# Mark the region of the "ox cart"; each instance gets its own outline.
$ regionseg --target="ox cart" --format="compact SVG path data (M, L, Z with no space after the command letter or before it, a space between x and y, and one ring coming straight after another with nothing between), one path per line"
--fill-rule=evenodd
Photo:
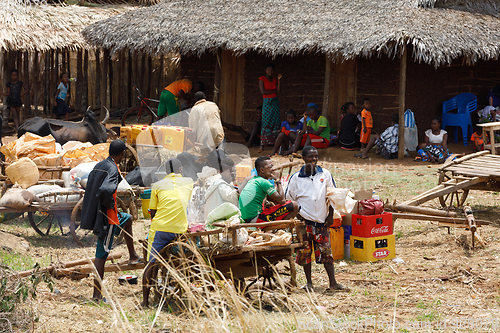
M417 206L434 199L438 198L442 207L448 209L462 207L466 200L470 190L500 191L500 156L491 154L489 151L482 151L461 157L453 161L447 161L443 166L439 168L439 175L438 186L419 195L403 203L404 205Z
M185 288L183 281L179 281L179 276L191 286L196 286L200 288L209 281L217 280L223 277L228 280L232 281L237 289L248 294L252 286L258 282L262 282L262 289L267 286L271 288L282 285L296 286L296 273L293 255L296 249L303 247L303 241L300 234L295 231L296 227L304 226L304 223L297 220L285 220L280 221L261 223L246 223L227 226L222 223L213 225L221 228L202 232L186 233L176 241L169 244L159 252L160 259L155 262L151 284L156 302L163 297L167 300L167 304L174 302L181 308L187 305L184 298ZM263 231L287 230L291 236L291 241L286 245L238 245L234 246L225 244L221 247L220 236L231 238L230 244L236 244L237 231L242 228L258 228ZM277 279L278 274L282 280ZM172 271L176 273L174 278Z
M46 236L60 232L64 236L71 235L76 243L82 246L85 238L92 232L80 228L81 207L83 202L84 190L75 189L70 191L45 193L38 196L43 201L39 202L35 202L27 208L19 209L0 207L0 213L7 217L3 221L20 216L27 212L28 219L31 226L39 235ZM133 219L137 219L137 199L141 189L137 187L130 191L118 191L117 196L117 205L119 211L131 214Z

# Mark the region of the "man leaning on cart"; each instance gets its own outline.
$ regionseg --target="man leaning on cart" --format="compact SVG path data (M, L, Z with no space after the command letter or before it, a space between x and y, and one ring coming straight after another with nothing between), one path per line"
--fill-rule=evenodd
M115 234L119 234L121 230L124 230L124 238L129 252L130 264L140 263L141 259L137 254L133 245L132 222L131 214L117 212L116 198L118 185L122 179L118 166L125 154L126 146L121 140L115 140L110 143L109 150L109 157L97 164L89 175L82 206L81 225L81 229L92 230L98 238L94 264L99 277L94 278L94 286L93 299L98 301L102 300L106 303L106 299L102 297L101 282L104 275L105 263L110 252Z
M148 263L143 274L143 307L149 307L150 282L152 277L152 268L159 252L167 245L174 240L180 235L186 232L188 228L188 223L186 211L193 189L193 179L182 176L182 165L178 158L173 158L166 161L165 166L167 175L164 179L153 184L149 206L151 214L152 221L148 236Z

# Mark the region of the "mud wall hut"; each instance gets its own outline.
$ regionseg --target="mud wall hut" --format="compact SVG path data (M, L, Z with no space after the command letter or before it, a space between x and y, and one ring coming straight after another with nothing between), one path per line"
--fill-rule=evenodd
M187 1L164 0L158 5L119 15L91 25L82 32L89 44L109 50L113 53L129 50L151 54L160 54L173 51L182 54L181 74L214 87L208 97L219 103L224 119L248 127L254 119L254 109L261 101L257 79L262 74L265 63L274 61L278 72L283 73L281 101L281 109L285 111L289 108L304 110L306 104L312 101L320 105L334 127L338 126L340 119L340 106L347 101L354 101L359 105L364 97L372 99L375 128L379 132L389 125L391 114L410 108L416 113L417 124L422 132L427 128L432 117L441 115L441 102L460 92L474 92L478 97L479 105L486 104L486 95L491 87L499 83L500 66L498 59L500 52L500 6L493 0L464 1L454 0L312 0L257 0L249 2L244 0L225 1L221 0Z

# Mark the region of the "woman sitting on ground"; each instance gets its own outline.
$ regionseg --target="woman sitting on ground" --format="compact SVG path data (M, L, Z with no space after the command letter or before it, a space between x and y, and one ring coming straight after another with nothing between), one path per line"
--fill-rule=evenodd
M356 131L360 123L356 114L354 103L348 102L341 107L341 111L345 114L342 119L338 137L338 143L343 149L350 150L359 147L360 143L360 135Z
M283 153L289 149L289 143L293 144L297 136L297 132L303 129L303 119L297 123L296 118L296 113L292 108L286 112L287 119L281 123L281 131L276 140L273 151L269 156L273 156L278 153L278 152L281 147L281 152Z
M442 124L440 118L433 118L431 124L431 128L425 132L425 142L420 144L419 144L417 152L418 154L417 160L420 159L423 161L429 161L433 163L443 163L449 155L447 144L448 135L446 131L440 128Z

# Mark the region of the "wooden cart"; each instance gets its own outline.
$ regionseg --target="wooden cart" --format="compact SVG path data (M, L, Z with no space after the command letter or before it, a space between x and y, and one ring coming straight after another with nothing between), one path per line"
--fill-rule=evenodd
M470 190L500 191L500 155L493 155L488 151L482 151L476 153L470 154L452 161L446 162L443 166L439 168L439 175L438 186L415 197L403 203L404 205L417 206L434 199L438 198L443 208L457 208L463 206Z
M263 289L267 284L271 289L278 284L276 274L286 276L286 283L296 286L296 273L293 255L295 250L303 246L303 240L294 231L296 226L302 226L303 222L296 220L287 220L264 223L245 223L208 231L184 234L181 239L166 246L160 253L162 260L157 261L153 269L152 285L156 301L169 289L168 299L174 297L178 300L182 299L183 285L177 280L172 278L171 269L175 269L176 273L193 285L203 284L205 280L214 280L214 275L221 274L228 280L232 280L237 288L241 291L247 290L258 281L262 281ZM237 238L236 231L241 228L257 228L267 227L272 230L288 230L293 235L291 244L284 246L228 246L220 247L219 235L227 230L229 236L234 242ZM251 278L248 285L244 278ZM276 265L283 261L284 265ZM204 273L203 267L207 267Z

